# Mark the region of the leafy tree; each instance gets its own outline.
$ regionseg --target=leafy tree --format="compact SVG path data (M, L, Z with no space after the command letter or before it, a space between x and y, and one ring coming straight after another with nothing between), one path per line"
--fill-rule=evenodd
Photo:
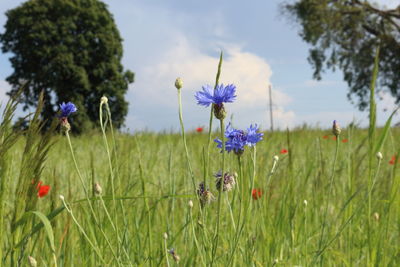
M23 94L22 101L25 109L36 105L41 91L44 90L45 103L42 114L43 118L50 118L56 116L59 103L70 101L75 103L79 111L74 115L71 123L73 131L80 132L93 127L98 120L98 110L100 98L104 95L108 97L113 118L114 125L118 127L122 126L127 112L127 103L124 98L129 84L133 82L134 75L130 70L125 71L121 63L122 53L122 39L111 15L105 4L98 0L30 0L13 9L6 12L7 20L5 27L5 32L0 35L3 53L12 52L10 60L14 71L6 80L13 86L8 95L14 95L23 84L27 84Z
M282 11L289 17L301 25L299 35L312 46L310 50L308 59L314 70L314 78L319 80L325 69L334 69L338 68L343 71L344 77L350 88L348 95L349 99L354 100L352 96L358 96L358 107L363 111L368 105L368 94L371 81L374 58L376 49L380 45L379 71L377 91L388 90L400 103L400 5L395 9L389 9L381 8L366 1L352 0L298 0L293 3L284 3Z

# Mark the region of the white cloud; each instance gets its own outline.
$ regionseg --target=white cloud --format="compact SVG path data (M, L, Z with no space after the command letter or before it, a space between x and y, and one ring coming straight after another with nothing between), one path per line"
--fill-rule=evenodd
M218 51L213 52L214 56L209 56L182 34L178 33L173 37L177 44L166 49L164 54L158 57L156 63L151 60L140 69L136 71L137 79L129 95L131 106L131 112L129 116L127 126L135 128L146 126L150 128L169 128L173 123L176 128L178 124L177 115L177 94L174 84L176 77L181 77L185 85L182 90L185 124L190 128L200 125L207 125L209 110L197 105L193 94L200 89L202 85L209 84L213 86L218 63ZM237 127L245 127L252 123L257 123L262 125L264 129L269 127L267 123L269 116L267 112L268 106L268 89L272 72L269 64L262 58L252 53L244 51L240 46L233 44L220 44L224 53L220 83L228 84L233 82L237 87L237 99L234 103L225 105L229 115L233 114L233 121ZM283 127L293 124L294 113L285 111L285 106L292 101L290 97L280 90L273 89L275 125ZM128 125L132 122L136 125ZM166 124L167 120L171 125Z

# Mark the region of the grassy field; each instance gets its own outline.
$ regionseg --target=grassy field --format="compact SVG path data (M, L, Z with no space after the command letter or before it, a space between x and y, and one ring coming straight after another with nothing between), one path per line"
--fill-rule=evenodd
M263 140L257 146L256 156L251 148L241 156L241 168L235 153L226 154L226 170L238 173L236 186L231 192L222 192L218 246L213 261L213 248L218 208L218 192L213 174L220 169L221 154L214 144L211 145L208 173L205 178L206 184L215 196L215 200L201 208L194 189L181 138L178 134L139 133L133 136L116 134L116 151L109 134L111 169L103 136L95 133L71 139L77 164L93 209L88 204L66 137L61 134L50 138L55 142L48 151L47 159L40 163L34 162L38 156L24 153L30 136L21 137L7 153L5 180L3 220L1 239L3 248L3 265L18 264L27 265L29 254L42 266L54 264L52 245L58 266L82 266L129 265L156 266L175 265L174 256L168 252L172 247L182 266L195 265L210 265L212 261L218 266L235 265L276 266L311 266L319 264L323 266L395 266L400 264L398 175L396 171L397 161L393 164L388 163L399 147L399 129L392 129L382 150L383 159L372 158L372 181L369 182L368 131L346 127L336 142L330 132L305 128L287 132L265 133ZM189 156L196 187L204 178L204 159L209 135L192 132L187 135ZM53 237L49 238L49 234L44 227L30 236L32 230L41 220L37 215L26 216L26 221L17 227L13 226L14 216L22 217L25 211L34 210L46 215L58 212L50 221ZM38 198L31 182L35 177L52 186L48 196ZM33 167L40 164L43 168L40 177L28 176L22 169L27 165ZM254 199L251 192L254 178L254 187L262 191L261 197ZM96 195L92 189L95 182L102 186L102 195ZM36 135L33 151L46 137ZM275 154L279 157L273 175L271 171ZM21 193L21 180L28 184L28 191ZM70 211L65 209L58 195L63 195ZM30 235L21 246L13 249L26 235ZM22 205L24 211L15 215L17 205ZM114 180L114 200L112 192L112 176ZM287 149L288 153L281 154L281 149ZM336 162L334 155L338 145ZM191 199L193 207L188 204Z
M173 133L158 134L145 132L128 135L112 131L107 103L103 99L100 105L101 131L89 133L78 137L69 134L67 121L60 121L64 129L57 129L60 120L56 119L48 131L41 135L42 122L40 117L41 101L28 129L23 132L13 131L11 123L16 104L11 101L5 109L0 126L0 266L266 266L400 266L400 207L398 163L397 156L400 150L399 129L390 127L391 117L385 127L377 129L375 123L374 89L372 85L371 92L370 127L362 130L353 124L343 128L341 133L304 127L290 131L264 132L263 140L252 147L246 147L241 155L221 151L212 140L224 135L225 126L221 123L221 132L197 133L183 130L181 134ZM224 192L222 185L217 190L215 173L222 171L233 190Z

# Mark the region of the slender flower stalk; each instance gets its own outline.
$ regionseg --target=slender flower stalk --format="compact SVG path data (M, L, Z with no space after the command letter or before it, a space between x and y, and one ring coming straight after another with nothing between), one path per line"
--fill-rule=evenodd
M93 242L90 239L83 228L79 223L75 217L72 210L66 202L64 196L60 195L60 198L63 203L64 206L67 211L71 216L76 225L95 252L103 264L107 264L106 263L101 254L100 251L97 246L95 246Z
M221 212L221 208L222 190L223 186L220 186L219 191L218 198L217 219L216 227L215 229L214 242L212 250L212 255L211 266L213 265L215 258L218 245L219 241L220 223ZM225 163L225 143L224 139L225 133L225 129L223 119L220 119L220 126L222 145L222 156L221 169L221 173L224 173Z
M188 167L189 171L191 177L194 190L196 193L196 185L193 170L191 164L188 150L187 145L185 132L184 127L182 111L181 91L182 86L182 82L180 78L177 78L177 80L175 83L178 93L179 114L179 118L181 129L182 139L184 146L185 150L185 154Z
M111 182L111 186L113 205L114 215L118 214L117 209L117 207L115 197L115 182L114 169L112 165L111 156L111 155L107 138L105 131L105 126L103 122L103 105L107 105L105 106L108 107L108 100L104 95L101 99L99 107L99 116L103 139L107 154L108 159L108 163L110 171ZM119 237L120 237L118 225L118 216L113 216L115 217L115 221L113 229L116 231L117 238L120 239ZM117 250L120 251L120 244L121 243L117 242L118 247ZM111 118L110 114L107 114L110 122L111 124ZM110 128L112 129L112 124Z
M323 253L323 245L325 230L327 222L328 205L332 195L334 180L335 169L336 165L339 148L339 141L340 133L341 131L339 126L336 121L334 121L332 130L334 135L337 137L336 140L336 144L334 158L332 169L331 176L329 180L329 189L327 197L325 203L325 209L323 217L321 234L320 237L318 248L318 252L315 257L314 261L318 259Z

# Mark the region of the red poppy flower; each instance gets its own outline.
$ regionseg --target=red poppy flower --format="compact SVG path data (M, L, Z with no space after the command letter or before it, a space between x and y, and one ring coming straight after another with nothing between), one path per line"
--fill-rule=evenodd
M396 161L396 157L394 154L389 162L389 164L394 165Z
M348 141L348 139L344 139L343 138L342 143L347 143Z
M280 154L287 154L288 152L288 150L286 149L282 149L280 152Z
M38 192L37 195L40 199L41 198L47 195L50 190L50 186L48 185L42 185L42 181L39 181L39 182L36 188Z
M325 135L321 138L326 139L330 138L329 137L328 135Z
M200 133L203 132L203 127L198 127L197 129L196 127L196 132Z
M263 193L261 189L255 188L252 190L252 196L254 200L256 200L260 198L261 198L261 197Z

